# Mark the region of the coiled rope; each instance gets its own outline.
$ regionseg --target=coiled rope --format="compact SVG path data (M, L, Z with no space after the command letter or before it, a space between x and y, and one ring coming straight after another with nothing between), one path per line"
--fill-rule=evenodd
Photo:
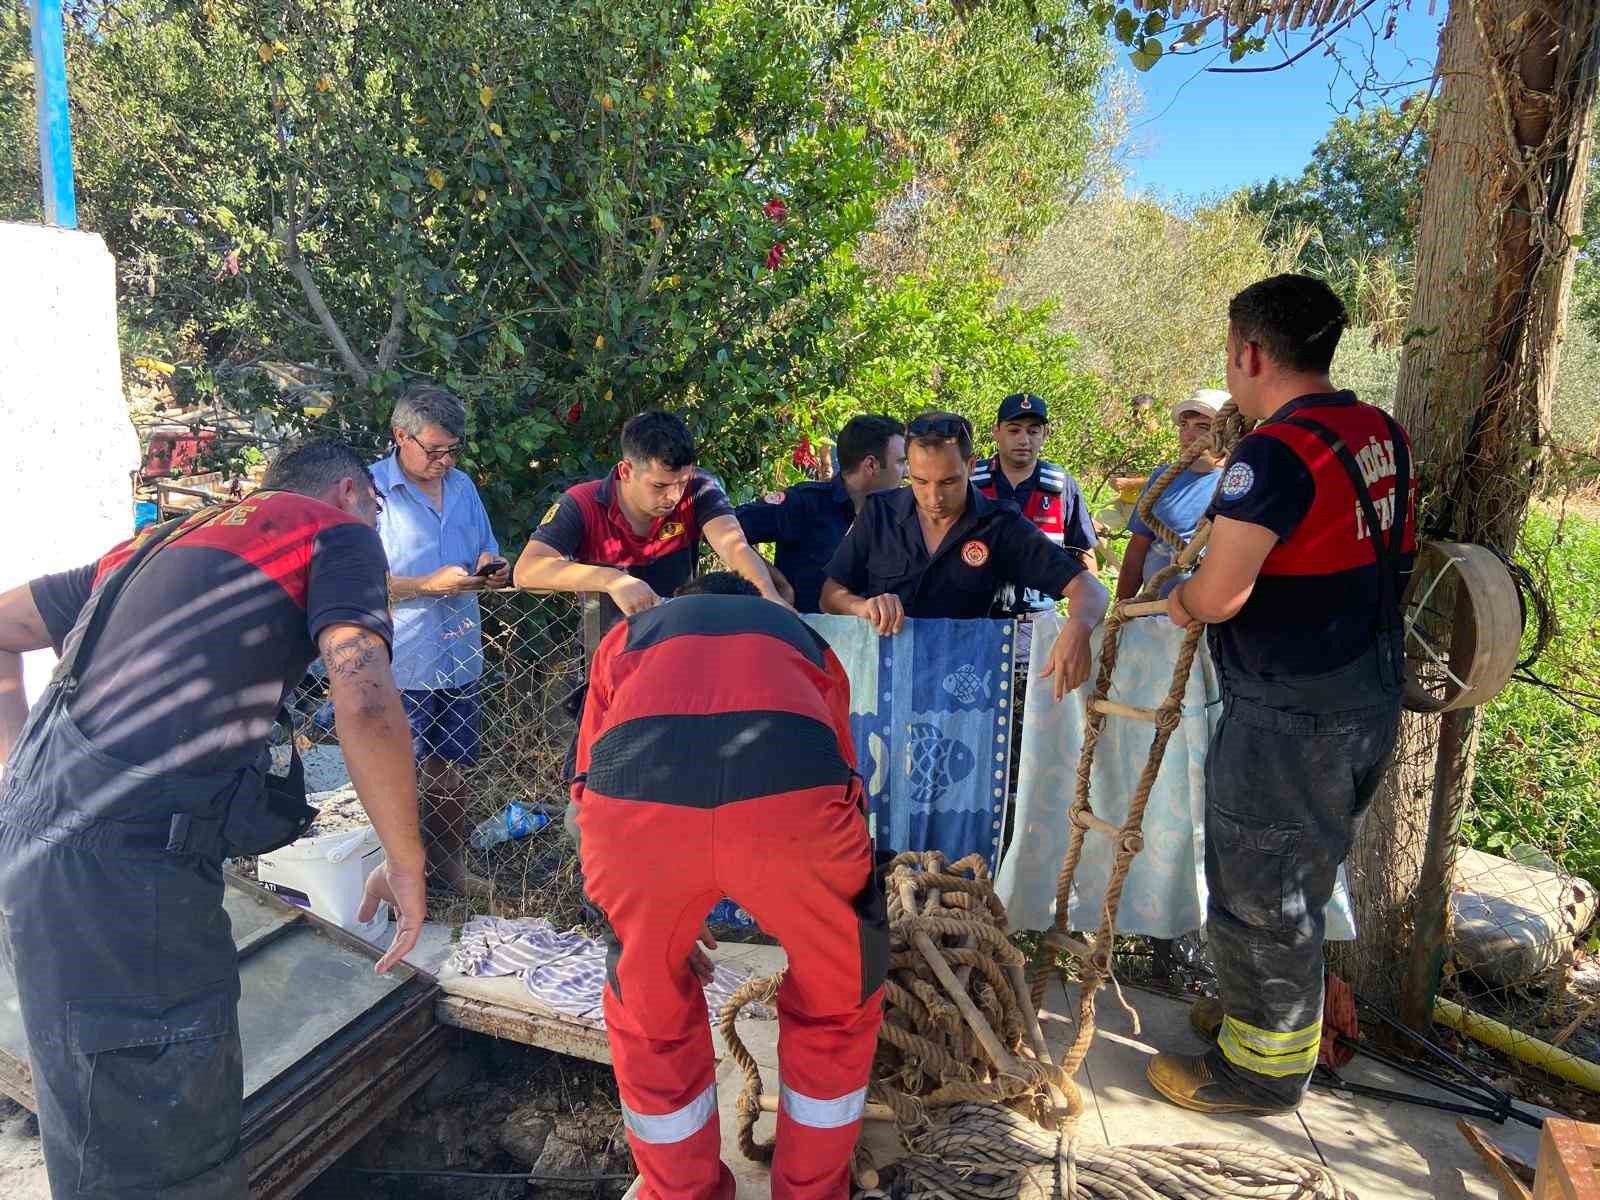
M896 1162L896 1195L912 1200L937 1197L941 1200L1089 1200L1200 1200L1207 1197L1235 1200L1355 1200L1322 1165L1252 1145L1231 1143L1109 1147L1089 1144L1064 1132L1045 1132L1015 1113L996 1105L962 1105L948 1110L944 1124L913 1139L913 1154Z

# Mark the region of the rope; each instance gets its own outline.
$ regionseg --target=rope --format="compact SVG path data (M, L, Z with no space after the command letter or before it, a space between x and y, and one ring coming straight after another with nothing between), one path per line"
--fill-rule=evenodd
M1260 1146L1239 1143L1120 1146L1093 1145L1061 1131L1046 1132L1011 1110L993 1104L972 1104L948 1109L943 1125L913 1137L913 1154L896 1162L894 1195L910 1200L1090 1200L1139 1200L1221 1198L1236 1200L1355 1200L1325 1167Z
M1136 597L1115 604L1107 617L1094 692L1087 706L1084 746L1077 767L1074 799L1069 813L1070 841L1058 879L1054 935L1066 936L1070 899L1087 834L1098 821L1090 801L1091 780L1096 750L1107 716L1098 705L1108 699L1119 650L1122 627L1131 619L1126 606L1158 600L1165 584L1193 566L1210 535L1210 521L1203 521L1189 542L1154 514L1154 506L1170 485L1205 453L1222 460L1252 426L1230 400L1214 420L1211 436L1192 445L1152 483L1138 504L1138 514L1156 538L1174 552L1174 560L1150 578ZM1165 699L1155 709L1155 727L1151 746L1124 821L1116 832L1114 856L1097 930L1079 969L1080 998L1076 1035L1060 1066L1069 1075L1077 1074L1095 1035L1096 995L1108 980L1117 985L1112 971L1112 948L1121 896L1133 859L1142 848L1143 817L1171 735L1181 723L1183 700L1203 629L1199 621L1187 625Z
M907 852L892 859L885 878L890 929L890 963L869 1099L891 1109L902 1132L931 1127L930 1111L971 1102L1019 1105L1054 1126L1058 1118L1073 1123L1084 1107L1080 1092L1068 1074L1048 1061L1041 1036L1034 1042L1038 1013L1024 975L1026 959L1005 934L1005 909L995 896L984 859L976 854L950 865L938 852ZM746 1004L772 1002L783 979L781 974L746 982L728 999L719 1016L719 1030L746 1083L736 1102L738 1146L749 1160L770 1163L774 1147L755 1138L762 1090L759 1066L739 1036L735 1019ZM923 949L930 947L972 1012L966 1012Z

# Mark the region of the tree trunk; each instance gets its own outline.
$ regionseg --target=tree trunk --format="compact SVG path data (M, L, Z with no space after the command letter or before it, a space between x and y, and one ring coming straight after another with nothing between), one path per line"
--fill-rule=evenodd
M1439 70L1442 84L1418 240L1417 280L1397 387L1395 415L1412 436L1419 472L1419 524L1424 533L1513 550L1542 468L1551 399L1574 264L1589 150L1589 113L1595 93L1600 24L1594 0L1454 0L1441 39ZM1412 947L1428 962L1411 965L1407 1018L1425 1024L1445 940L1445 911L1462 806L1470 790L1476 716L1452 718L1451 736L1440 754L1440 717L1406 715L1396 761L1372 806L1347 863L1361 939L1330 946L1331 965L1367 999L1398 1011Z

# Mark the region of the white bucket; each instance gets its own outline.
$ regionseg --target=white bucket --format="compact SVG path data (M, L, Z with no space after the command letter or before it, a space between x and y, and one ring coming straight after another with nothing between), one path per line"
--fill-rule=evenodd
M372 825L302 839L257 858L257 880L285 900L305 908L371 943L388 943L388 904L381 904L371 920L362 924L357 918L367 876L384 861L382 846Z

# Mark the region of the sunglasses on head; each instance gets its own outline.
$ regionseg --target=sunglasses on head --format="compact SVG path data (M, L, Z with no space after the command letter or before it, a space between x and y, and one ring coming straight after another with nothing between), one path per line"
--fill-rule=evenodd
M914 419L907 428L908 437L932 436L955 438L972 435L972 426L964 417L945 414L924 416Z

